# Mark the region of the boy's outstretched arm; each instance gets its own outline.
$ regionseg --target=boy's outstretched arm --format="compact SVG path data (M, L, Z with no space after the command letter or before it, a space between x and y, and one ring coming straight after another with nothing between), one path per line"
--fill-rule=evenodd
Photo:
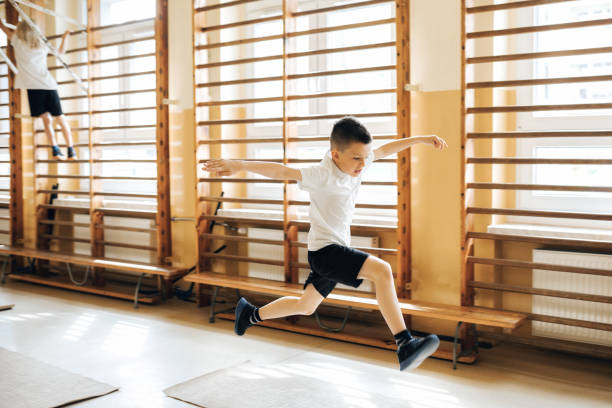
M378 160L401 151L416 144L429 144L436 148L441 150L447 147L447 143L441 138L435 135L431 135L427 136L417 136L395 140L381 146L374 150L374 160Z
M229 176L239 171L247 171L262 175L269 178L281 180L294 180L301 181L302 177L300 171L282 164L260 161L227 160L225 159L213 159L205 162L202 169L217 176Z

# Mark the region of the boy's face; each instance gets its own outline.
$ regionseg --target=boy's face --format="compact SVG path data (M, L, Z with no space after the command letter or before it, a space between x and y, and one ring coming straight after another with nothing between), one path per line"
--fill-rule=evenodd
M332 148L331 155L334 162L339 169L346 174L356 177L360 175L365 165L366 158L371 154L372 145L359 142L353 142L342 151Z

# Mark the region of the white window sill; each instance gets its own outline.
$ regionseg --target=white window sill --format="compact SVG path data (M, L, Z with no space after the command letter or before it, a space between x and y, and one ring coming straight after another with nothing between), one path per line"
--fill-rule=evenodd
M496 225L488 225L487 232L491 233L509 235L515 235L532 237L555 238L580 239L612 242L612 230L568 227L561 227L541 225L515 224L500 224Z

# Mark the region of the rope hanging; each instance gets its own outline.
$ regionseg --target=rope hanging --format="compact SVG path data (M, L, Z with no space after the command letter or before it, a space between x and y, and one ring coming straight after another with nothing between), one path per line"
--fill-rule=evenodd
M38 27L30 18L19 6L15 0L7 0L17 11L22 19L36 32L39 37L45 44L54 56L60 61L62 65L70 74L74 78L76 82L87 95L88 93L88 89L83 83L81 79L72 70L68 65L61 57L59 52L47 39L42 33Z
M16 0L16 2L23 5L34 9L57 18L61 18L79 27L80 28L85 30L87 28L83 24L76 20L64 15L49 9L47 9L41 6L26 0Z

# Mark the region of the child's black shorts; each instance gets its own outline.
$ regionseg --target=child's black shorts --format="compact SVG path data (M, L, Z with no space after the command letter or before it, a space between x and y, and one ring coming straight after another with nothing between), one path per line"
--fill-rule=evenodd
M308 261L311 267L311 271L304 285L304 289L308 284L312 283L317 291L324 297L327 297L334 288L338 282L357 288L364 280L356 278L369 254L355 249L335 244L331 244L316 251L308 251Z
M53 116L60 116L63 114L60 100L57 90L35 89L28 89L27 91L31 117L37 117L47 112L48 112Z

